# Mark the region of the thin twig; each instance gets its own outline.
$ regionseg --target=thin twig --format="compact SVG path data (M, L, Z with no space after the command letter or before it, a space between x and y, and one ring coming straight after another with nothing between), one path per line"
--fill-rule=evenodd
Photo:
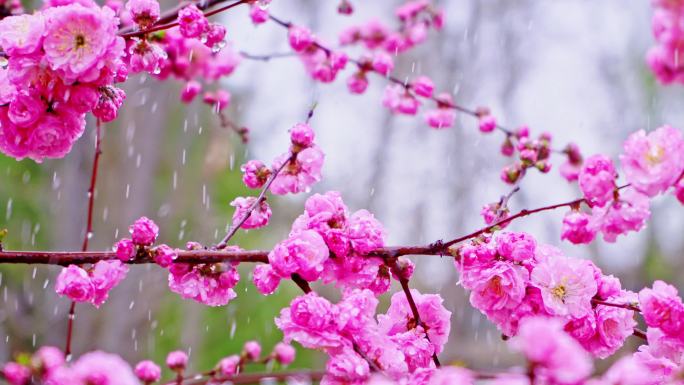
M88 193L87 215L85 231L82 247L83 252L87 251L89 245L89 241L92 236L93 230L93 219L95 190L98 173L100 156L102 152L101 149L102 130L100 121L98 118L96 126L95 151ZM65 351L65 355L68 359L71 355L74 322L75 318L75 310L76 302L72 301L69 309L67 325L67 331Z

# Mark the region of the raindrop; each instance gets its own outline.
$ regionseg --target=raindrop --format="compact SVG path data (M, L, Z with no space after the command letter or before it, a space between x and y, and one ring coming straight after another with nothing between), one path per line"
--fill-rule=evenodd
M9 198L7 203L6 216L6 220L8 220L11 218L12 212L12 206L13 202L12 198Z

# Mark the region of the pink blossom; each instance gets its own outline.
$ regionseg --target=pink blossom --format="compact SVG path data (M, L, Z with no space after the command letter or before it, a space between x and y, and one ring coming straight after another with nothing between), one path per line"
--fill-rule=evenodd
M364 72L359 71L354 74L347 79L347 87L350 92L356 94L361 94L365 92L369 84L368 80Z
M212 48L213 52L224 47L222 46L225 45L225 36L227 32L225 27L223 25L216 23L210 23L206 33L206 39L204 43L206 46Z
M587 382L587 385L639 385L654 384L654 377L649 368L633 356L626 356L621 358L610 367L600 380L591 380Z
M617 175L612 161L608 158L602 155L594 155L586 160L579 174L579 185L585 197L590 205L595 206L603 206L613 198L613 193L616 187L615 182Z
M294 361L296 352L294 347L286 343L280 342L275 345L272 353L275 360L282 365L289 365Z
M221 374L228 377L232 376L236 374L241 361L239 355L231 355L220 360L218 364L219 369Z
M275 159L272 165L273 169L279 169L284 162L289 162L274 180L269 191L277 195L283 195L289 193L295 193L307 191L315 183L321 179L321 170L323 165L324 155L322 151L317 146L313 145L297 153L295 160L290 160L291 155L288 153L283 154Z
M41 371L46 375L50 375L52 373L58 368L62 366L65 362L65 357L63 352L58 348L51 346L43 346L35 353L33 357L33 361L39 366Z
M576 384L588 377L592 369L592 364L586 351L572 338L563 332L561 320L539 317L531 317L522 321L517 336L510 342L514 348L524 354L530 362L535 365L535 373L538 378L547 378L549 383L568 384Z
M41 120L34 127L28 140L28 144L31 149L30 157L40 163L45 158L60 158L66 155L70 151L73 144L81 135L85 128L85 120L83 116L78 116L66 112L57 114L45 114Z
M591 311L591 298L597 293L597 284L591 266L584 261L561 256L548 258L537 265L531 273L532 284L541 290L544 306L552 315L581 317Z
M465 385L474 384L475 379L473 374L468 369L451 366L446 366L437 369L432 375L427 385Z
M275 272L271 266L267 264L263 264L255 266L253 273L253 280L254 284L260 293L265 295L269 295L273 293L277 288L281 280L280 276L277 274Z
M594 226L591 215L581 212L572 210L566 214L562 222L561 239L567 240L574 244L586 244L591 242L595 237L597 229Z
M645 225L646 220L650 217L650 202L648 197L630 188L620 192L619 199L604 207L594 207L592 210L592 220L602 233L605 241L614 243L618 235L624 234L630 231L640 231Z
M526 294L526 284L529 279L529 274L528 270L520 266L505 262L496 261L492 264L483 266L479 269L475 269L472 274L465 274L463 285L472 290L470 301L473 306L485 312L496 311L503 309L511 309L519 306Z
M293 25L289 27L288 37L290 45L294 51L298 52L302 52L311 46L314 42L314 37L310 30L301 26Z
M352 215L349 219L348 230L348 238L351 246L354 251L361 254L366 254L384 246L384 239L386 234L383 226L371 213L366 210L359 210Z
M251 5L249 14L252 21L255 25L261 24L269 20L269 14L268 9L259 5L255 3Z
M224 109L230 105L231 98L231 94L224 90L219 90L215 92L205 92L203 98L203 102L213 107L218 111L220 111Z
M117 258L123 262L125 262L135 258L137 251L136 247L132 240L127 238L125 238L118 241L115 246L115 250Z
M452 96L446 93L443 93L437 96L439 101L437 109L431 110L425 113L425 120L430 127L438 129L447 128L453 126L455 120L456 114L455 110L452 108L453 102Z
M146 40L139 40L138 42L134 41L129 50L130 57L129 62L129 68L131 72L136 73L144 71L152 74L156 74L160 72L165 60L167 59L167 54L159 44L147 42Z
M258 361L259 358L261 354L261 347L259 343L255 341L247 341L243 347L243 351L247 360L252 361Z
M184 351L179 350L173 351L168 354L166 360L166 365L171 369L175 371L182 371L187 366L188 360L188 355Z
M370 377L370 368L368 362L350 348L342 350L338 353L332 355L326 365L326 375L322 383L329 385L344 385L342 384L359 385L364 384L366 380Z
M114 87L109 86L100 88L100 97L98 102L92 112L94 116L105 122L113 121L117 116L119 108L122 106L126 96L125 92L121 89Z
M0 20L0 45L6 53L11 56L20 55L29 55L35 53L42 45L45 28L45 20L42 13L36 13L31 15L27 14L14 16L9 16Z
M491 115L487 114L488 115L484 115L479 118L479 130L484 133L489 133L495 130L497 126L497 122L495 117Z
M168 267L178 258L178 254L176 250L164 244L157 246L154 250L154 261L160 266L166 268Z
M127 385L138 385L139 383L133 371L127 362L117 355L98 351L94 351L83 355L75 362L71 369L75 381L66 383L75 384L73 383L96 384Z
M208 29L208 21L200 9L194 4L190 4L181 9L178 13L179 30L182 36L188 38L198 38Z
M313 281L319 278L323 270L323 263L328 259L329 251L323 239L317 232L309 230L305 230L295 232L282 242L276 245L272 251L268 255L269 262L275 272L283 278L289 277L292 273L298 273L305 279L309 281Z
M148 246L154 243L159 233L159 228L153 221L148 218L144 216L135 221L133 225L129 226L129 233L131 234L133 243L140 246Z
M266 167L263 162L256 160L251 160L241 166L241 170L243 173L242 179L246 186L250 188L261 188L267 181L271 174L271 170Z
M636 190L651 197L667 190L678 180L684 170L684 137L680 131L669 126L663 126L648 134L641 130L630 135L624 145L624 154L620 156L627 180Z
M189 103L193 101L197 95L201 92L202 88L201 84L196 81L188 81L185 85L182 92L181 97L182 102Z
M169 289L185 298L194 300L209 306L224 306L237 296L233 289L239 280L239 274L233 265L225 263L218 263L207 265L188 265L175 263L170 266L169 283Z
M502 232L496 239L497 252L504 258L516 262L529 262L534 259L536 248L536 241L530 234L523 232Z
M312 128L308 124L304 123L298 123L290 129L290 136L292 144L298 147L304 147L302 148L310 147L313 143L315 138L315 134Z
M450 318L451 314L442 304L443 300L440 295L432 294L422 294L413 288L411 292L416 304L417 308L430 340L433 345L437 354L441 353L442 349L448 338L450 330ZM407 331L412 327L418 327L412 313L406 297L401 291L392 296L390 306L386 314L378 316L380 328L390 336L399 333Z
M253 229L262 227L267 225L270 219L272 212L270 207L264 199L258 202L256 197L237 197L229 204L236 208L232 220L232 226L238 226L255 203L257 204L255 208L241 225L242 228L247 229Z
M108 297L109 291L123 280L130 269L119 260L102 260L94 264L90 273L90 279L94 289L92 303L97 307L104 303Z
M642 314L647 325L651 327L656 327L662 329L666 334L682 338L684 331L684 305L681 299L678 295L676 288L662 281L658 280L653 283L653 288L644 288L639 293L639 302L641 306Z
M27 91L22 91L15 93L9 105L8 116L10 121L19 127L27 128L36 124L45 114L48 107L37 92L30 93Z
M154 24L160 17L160 6L158 0L128 0L126 4L126 8L130 13L133 21L143 30L148 28Z
M31 372L29 368L23 365L13 362L9 362L4 365L2 372L5 380L11 385L24 385L28 384L31 377Z
M499 222L507 218L509 214L508 208L502 207L500 203L497 202L484 205L481 210L480 213L484 220L487 225L491 225ZM506 223L500 225L501 228L505 228L508 224Z
M67 84L77 82L95 82L103 73L114 74L119 65L125 46L124 39L118 35L118 21L113 11L107 7L85 7L79 4L70 4L65 6L50 8L44 12L46 20L44 41L43 46L46 61L50 68L59 73Z
M425 76L420 76L411 83L411 87L414 92L418 95L427 98L431 98L435 87L433 81L429 77Z
M345 342L336 330L336 312L334 306L327 300L319 296L315 293L310 293L298 297L293 300L289 307L282 309L279 317L275 319L276 326L284 333L284 341L289 343L294 340L307 348L315 349L328 348L334 348L342 346Z
M390 55L382 51L378 51L374 53L374 54L371 60L371 65L372 69L382 75L386 76L390 74L394 67L394 63Z
M70 265L66 268L64 268L58 276L55 289L58 295L66 296L72 300L78 302L86 302L92 300L94 293L94 287L87 272L79 266L74 265Z
M152 361L148 360L145 360L138 363L135 367L134 372L137 377L142 381L147 384L152 383L158 381L161 377L161 368Z

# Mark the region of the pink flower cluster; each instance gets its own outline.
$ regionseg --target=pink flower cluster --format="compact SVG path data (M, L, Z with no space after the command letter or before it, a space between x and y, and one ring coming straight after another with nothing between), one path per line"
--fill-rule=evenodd
M379 49L391 54L404 52L425 41L430 28L440 31L444 24L444 12L433 7L428 0L413 0L408 1L397 8L395 14L400 23L396 31L377 20L373 20L362 25L354 25L344 30L340 35L340 45L346 45L363 44L368 50L375 50Z
M323 83L329 83L334 81L339 71L343 70L348 62L348 58L345 53L331 50L323 47L309 29L303 26L291 25L288 31L288 38L291 48L296 52L303 63L306 70L313 79Z
M471 290L470 301L473 306L483 312L505 335L512 336L517 334L522 320L532 316L556 317L562 320L567 331L581 343L583 347L598 357L605 357L616 351L632 333L635 324L631 310L591 304L593 299L622 303L635 302L634 294L621 289L619 281L611 276L606 276L590 261L566 257L559 250L547 245L540 245L527 233L504 232L494 237L486 237L461 246L458 251L456 265L461 275L460 283L467 289Z
M17 159L30 158L39 162L46 158L61 158L69 152L74 142L83 134L85 127L85 113L91 112L102 121L113 120L125 97L123 91L111 85L126 79L127 70L122 60L125 44L123 39L117 35L119 22L111 8L98 6L93 2L85 2L47 8L32 14L6 17L0 21L0 46L9 57L8 68L0 68L0 151Z
M257 197L238 197L231 202L230 205L236 208L232 218L232 225L236 227L245 216L249 215L240 228L249 229L253 229L263 227L267 225L272 213L271 209L267 202L264 200L257 202ZM257 204L250 214L249 212L255 204Z
M425 384L434 370L432 355L441 352L450 332L450 312L445 309L439 295L423 295L413 289L412 293L421 316L421 325L415 320L403 293L394 293L387 313L375 317L378 301L370 290L345 290L341 302L334 304L312 292L294 299L289 308L283 309L275 324L283 331L286 341L296 341L306 348L324 350L330 357L326 367L326 377L323 382L327 384L366 384L372 374L369 365L359 352L377 365L384 374L395 380L412 378L411 384Z
M684 369L684 306L676 288L662 281L655 281L652 288L644 288L639 293L639 301L643 316L647 326L647 335L648 345L639 346L639 351L634 355L635 359L647 368L650 375L650 384L677 383L681 378L681 374Z
M592 208L591 214L581 212L576 208L567 214L563 222L562 239L566 239L573 243L590 243L599 231L603 233L604 240L614 242L619 235L632 231L640 231L650 215L650 198L668 191L672 189L678 200L682 194L684 170L684 137L680 131L669 126L663 126L648 134L642 130L631 134L625 142L620 157L629 188L617 189L617 171L611 159L602 155L595 155L587 159L582 166L578 177L579 185L586 201Z
M684 5L681 1L663 0L653 0L654 12L652 20L652 30L657 44L647 52L646 61L658 80L664 84L669 84L675 82L680 83L684 83L684 66L679 59L684 52L682 48L684 45L684 28L681 23L684 18Z
M508 184L514 184L524 177L528 169L535 168L541 172L546 173L550 171L551 167L549 160L551 153L551 146L552 138L551 134L545 132L539 135L537 139L530 138L530 129L526 126L522 126L511 135L507 135L501 149L502 154L509 157L517 154L517 160L513 163L505 166L501 173L501 180Z
M41 347L26 363L20 363L10 362L3 367L3 375L10 385L29 385L38 382L43 384L58 385L81 385L98 384L121 385L136 385L140 384L129 364L117 355L98 351L91 352L83 355L71 365L67 365L64 355L57 347Z
M102 260L89 267L84 268L76 265L70 265L62 270L58 276L55 288L57 294L68 297L73 301L80 302L91 302L94 306L98 307L106 301L109 291L120 283L125 277L128 271L128 267L117 260Z
M239 274L236 268L237 263L213 263L197 264L173 263L168 267L169 273L169 289L187 299L191 299L209 306L224 306L237 296L233 289L237 284L240 278ZM201 250L201 245L190 241L186 247L190 250ZM228 246L225 250L239 251L240 249L234 246Z
M307 123L300 123L291 128L290 133L291 145L288 152L280 155L273 160L271 169L267 168L263 162L252 160L240 167L243 173L243 181L247 187L256 189L264 186L272 175L278 170L282 169L275 178L270 186L270 191L274 194L281 195L292 193L308 192L311 186L321 179L321 173L324 157L322 150L314 143L315 133ZM270 209L263 207L258 214L253 214L255 224L261 223L266 224L270 215ZM243 204L239 204L237 212Z
M275 291L281 279L288 278L295 273L310 282L320 279L325 283L334 283L341 288L360 288L369 289L379 295L389 290L390 272L382 259L365 256L376 249L384 246L385 232L382 225L372 214L365 210L360 210L350 215L338 192L329 192L323 195L315 194L306 201L304 214L300 215L293 224L289 237L277 245L269 254L269 265L258 266L254 273L254 283L262 293L269 294Z

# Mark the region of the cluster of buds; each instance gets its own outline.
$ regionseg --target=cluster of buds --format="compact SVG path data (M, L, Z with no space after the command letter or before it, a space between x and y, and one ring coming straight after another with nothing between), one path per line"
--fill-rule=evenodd
M517 153L519 157L515 162L504 167L501 174L501 179L508 184L516 184L525 174L527 169L531 168L535 168L544 173L550 172L551 166L549 159L551 152L551 134L545 132L539 135L537 139L530 139L529 127L524 126L507 136L501 150L504 155L511 157Z

